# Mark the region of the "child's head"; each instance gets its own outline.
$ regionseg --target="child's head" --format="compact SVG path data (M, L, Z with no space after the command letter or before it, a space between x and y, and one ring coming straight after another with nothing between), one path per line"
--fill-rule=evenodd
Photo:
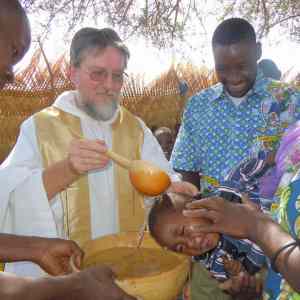
M258 64L264 75L266 77L272 78L276 80L280 80L282 74L275 62L270 59L262 59Z
M163 195L162 199L156 202L152 208L149 215L149 229L152 236L160 245L169 249L170 250L192 256L200 255L216 247L219 240L219 234L215 233L203 234L197 234L197 236L191 232L190 228L195 225L207 224L209 221L203 218L190 218L183 216L182 211L186 202L190 201L189 197L187 197L181 194L169 193Z

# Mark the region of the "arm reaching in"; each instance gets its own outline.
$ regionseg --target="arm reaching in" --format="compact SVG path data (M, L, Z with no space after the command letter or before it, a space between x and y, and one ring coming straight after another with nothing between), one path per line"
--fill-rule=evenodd
M205 232L217 232L229 235L238 238L248 238L257 244L269 258L272 258L278 250L287 244L294 241L293 237L287 233L267 215L259 211L249 204L249 201L244 197L241 204L231 203L219 197L213 197L196 201L187 204L187 209L182 213L186 216L196 218L198 217L210 219L213 224L191 228L195 235ZM300 269L300 247L289 247L280 253L276 261L276 266L278 270L289 283L295 291L300 291L300 283L298 276Z
M73 255L76 267L80 267L83 256L83 252L75 242L61 239L53 239L36 237L18 236L6 234L0 234L0 261L4 262L23 261L31 261L36 263L48 273L52 275L60 275L68 273L71 271L69 265L70 259Z
M55 300L60 299L71 300L135 300L135 298L128 295L117 286L114 282L114 277L112 271L108 268L104 266L100 266L96 268L91 268L84 271L64 276L52 277L47 277L36 279L18 277L5 273L0 273L0 298L8 300Z

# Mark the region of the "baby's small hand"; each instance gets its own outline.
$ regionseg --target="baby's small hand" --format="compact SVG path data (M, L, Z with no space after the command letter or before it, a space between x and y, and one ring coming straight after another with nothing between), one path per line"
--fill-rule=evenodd
M190 292L191 288L191 284L189 280L185 285L183 289L183 299L186 300L191 300L191 294Z
M244 271L244 268L241 262L237 260L229 258L225 254L222 258L224 266L225 271L231 276L237 276L240 272Z
M231 295L234 296L236 300L242 299L245 300L256 299L260 297L262 290L262 280L258 277L254 275L255 276L252 276L246 272L240 272L237 276L233 276L224 282L219 284L219 287Z

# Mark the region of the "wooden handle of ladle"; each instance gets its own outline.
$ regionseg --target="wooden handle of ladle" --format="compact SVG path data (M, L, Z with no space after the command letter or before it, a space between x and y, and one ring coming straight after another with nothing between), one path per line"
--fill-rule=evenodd
M106 155L110 158L116 163L120 165L122 167L126 169L130 169L131 165L131 161L120 155L110 150L107 150Z

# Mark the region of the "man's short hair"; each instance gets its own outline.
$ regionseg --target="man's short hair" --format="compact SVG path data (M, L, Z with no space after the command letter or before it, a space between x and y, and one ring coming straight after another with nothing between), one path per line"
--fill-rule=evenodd
M71 43L70 52L70 63L72 66L79 67L82 61L83 55L87 50L94 49L104 49L108 47L112 47L120 50L125 58L125 66L127 66L127 62L130 56L129 50L128 49L119 36L113 29L107 28L100 29L92 28L86 27L88 28L83 28L78 31L74 36Z
M242 41L256 43L256 36L255 31L252 25L247 21L241 18L231 18L226 20L219 24L215 30L213 35L212 42L213 48L217 45L225 46L238 43Z

